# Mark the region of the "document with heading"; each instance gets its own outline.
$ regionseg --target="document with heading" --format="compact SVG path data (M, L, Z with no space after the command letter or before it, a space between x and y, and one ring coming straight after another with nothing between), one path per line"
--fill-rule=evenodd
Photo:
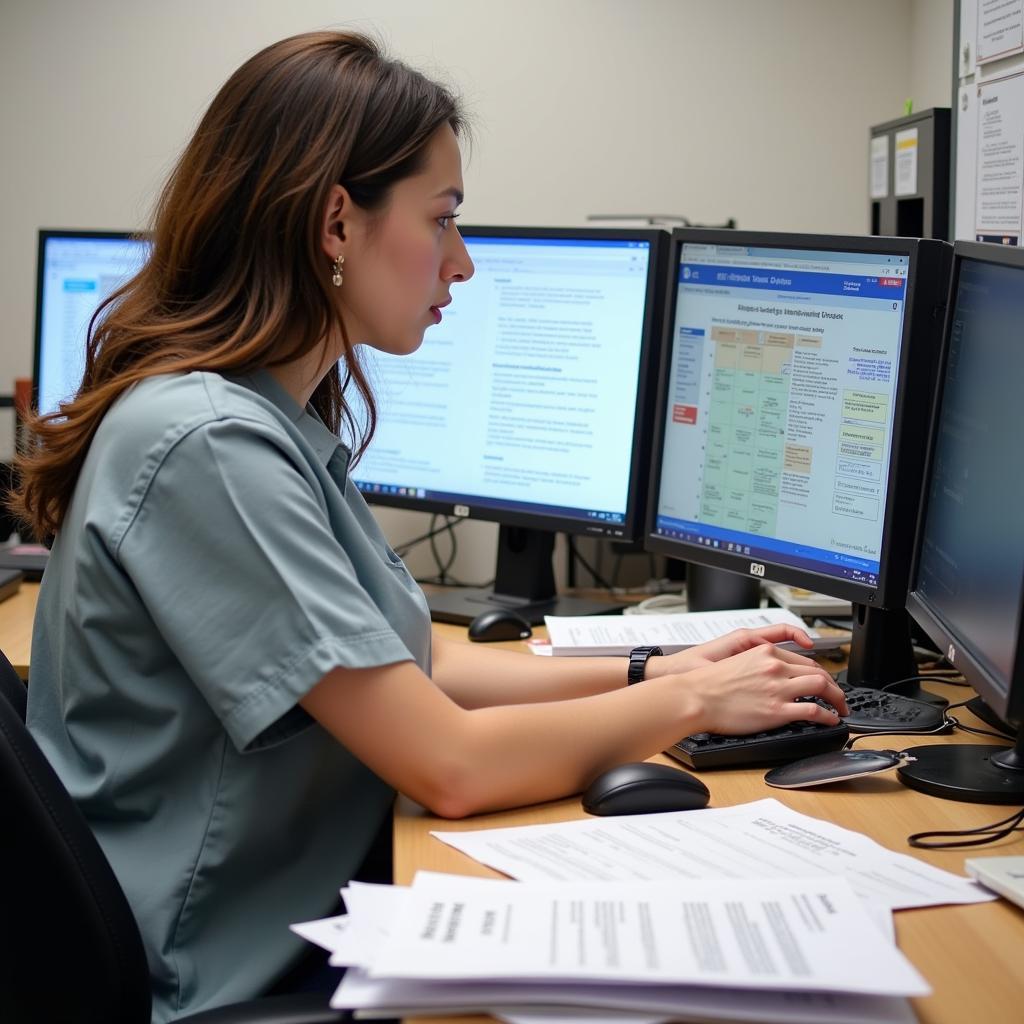
M515 981L416 980L370 977L368 971L382 942L390 937L394 921L410 896L410 888L353 882L342 891L349 915L292 926L294 931L332 951L331 963L350 966L333 1002L337 1008L360 1009L360 1016L408 1016L424 1012L453 1015L471 1012L490 1013L513 1024L649 1024L662 1019L708 1021L720 1020L797 1024L913 1024L915 1018L906 998L835 993L722 989L704 987L562 984L555 989L548 983L534 987ZM886 943L893 946L892 915L863 904Z
M444 980L699 985L765 990L820 991L917 997L931 992L927 983L893 944L884 941L848 883L833 877L718 882L698 881L531 884L420 872L386 942L377 949L368 970L372 977Z
M907 855L894 853L866 836L798 812L772 798L726 808L578 820L564 823L462 832L432 832L438 839L484 864L520 881L558 881L793 878L826 874L846 877L858 896L892 910L947 904L979 903L996 898L974 882Z

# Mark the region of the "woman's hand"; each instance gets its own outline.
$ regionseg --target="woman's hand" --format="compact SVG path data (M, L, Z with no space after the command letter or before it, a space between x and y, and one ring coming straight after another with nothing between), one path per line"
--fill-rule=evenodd
M645 677L652 678L670 674L683 673L718 662L758 646L789 641L809 649L814 645L804 630L785 624L779 624L757 629L737 629L716 639L672 655L648 659Z
M688 695L696 698L699 705L697 716L702 731L741 735L778 727L792 721L805 720L830 725L849 712L843 692L826 671L808 658L779 649L768 641L749 644L737 653L689 670L681 681ZM832 712L812 701L796 701L802 697L820 697L837 710Z

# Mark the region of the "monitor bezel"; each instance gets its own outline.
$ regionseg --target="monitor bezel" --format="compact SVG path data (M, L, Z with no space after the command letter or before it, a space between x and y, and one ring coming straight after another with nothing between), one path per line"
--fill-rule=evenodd
M928 599L916 589L924 532L924 515L927 505L928 487L938 442L937 431L941 411L960 271L965 260L1024 270L1024 250L988 243L956 241L953 251L953 264L940 353L939 375L929 419L929 438L915 534L906 607L911 616L945 654L947 658L998 716L1017 728L1024 718L1024 645L1021 638L1024 625L1024 587L1016 616L1016 642L1012 676L1005 684L948 623Z
M540 239L645 241L651 244L645 298L645 309L638 369L638 385L635 403L631 466L627 487L627 504L623 523L605 525L594 521L536 511L492 507L471 502L445 501L362 491L364 499L370 504L468 519L496 522L502 525L590 536L630 543L641 537L644 527L644 502L648 491L641 476L649 459L652 413L651 403L662 319L666 257L669 244L669 232L654 228L562 227L459 225L460 235L469 239L490 237ZM359 480L358 462L349 475Z
M910 396L905 388L897 388L885 513L882 524L883 542L879 557L879 577L877 587L764 558L759 559L660 536L656 532L665 427L665 409L671 364L680 254L684 244L709 244L820 251L844 251L908 256L908 281L905 297L897 381L904 379L909 371L917 316L923 315L919 299L918 270L921 240L913 238L680 228L673 231L668 253L660 365L654 401L654 436L644 545L649 551L690 562L814 590L858 604L881 608L904 607L913 523L898 528L896 524L914 515L919 496L909 488L900 471L906 458L905 433L916 411L922 422L927 418L929 403L925 395ZM901 544L908 555L900 558Z
M33 366L31 396L31 408L34 413L39 412L39 384L42 365L42 326L46 244L49 239L124 240L138 240L149 241L145 231L95 229L66 229L44 228L38 229L37 238L36 284L35 299L35 316L33 346Z

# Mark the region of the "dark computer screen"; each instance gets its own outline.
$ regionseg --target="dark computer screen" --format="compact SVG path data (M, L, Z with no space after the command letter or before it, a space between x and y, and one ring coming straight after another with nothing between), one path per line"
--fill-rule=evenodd
M501 548L512 540L508 528L540 531L550 540L556 530L621 540L633 539L641 532L648 430L648 379L653 368L653 342L659 331L666 234L655 230L503 228L474 227L462 231L476 270L470 282L455 285L442 323L428 330L422 347L409 357L365 353L379 405L378 431L352 476L370 502L496 521L506 528L499 538ZM493 593L453 594L431 596L435 615L455 622L471 618L491 602L531 605L534 620L553 608L549 544L542 544L534 565L547 581L524 580L525 590L499 578ZM522 568L532 555L512 559Z
M942 321L936 315L948 286L948 245L917 240L678 230L674 233L670 260L675 269L667 316L656 417L655 470L649 507L648 543L651 549L692 562L806 587L872 608L892 608L902 617L923 458L925 433Z
M1018 440L1021 435L1020 385L1024 378L1024 261L1014 265L987 261L996 254L983 251L975 257L958 254L954 298L921 523L920 546L912 589L912 611L923 616L925 629L940 627L944 646L957 664L969 659L977 671L971 681L998 713L1018 726L1024 690L1011 705L1010 692L1021 668L1019 646L1024 580L1024 532L1021 528L1021 511L1024 507L1024 459Z
M1024 377L1024 253L999 246L957 242L955 251L951 309L948 317L908 607L912 615L964 675L1006 730L1017 733L1016 748L976 744L913 747L914 761L899 768L900 778L908 785L939 796L970 802L1024 803L1024 652L1021 629L1024 606L1024 534L1019 523L1024 493L1024 451L1020 446L1020 384Z
M60 403L74 396L80 386L84 370L87 331L92 315L104 299L139 270L149 256L150 242L128 232L43 230L39 233L34 364L34 404L39 413L55 412Z

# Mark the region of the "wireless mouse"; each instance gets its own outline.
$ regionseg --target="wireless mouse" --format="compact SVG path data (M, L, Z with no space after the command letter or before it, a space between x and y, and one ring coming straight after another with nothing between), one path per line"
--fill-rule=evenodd
M638 814L699 809L708 805L710 792L703 782L686 772L669 766L647 762L623 764L604 772L591 782L582 796L583 809L588 813L598 815Z
M531 636L532 630L528 622L511 609L496 608L484 612L474 618L468 628L469 640L477 642L489 642L525 639Z
M764 782L777 788L792 789L825 784L857 778L893 768L915 759L907 753L890 750L875 750L864 749L836 751L814 755L772 769L765 774Z

